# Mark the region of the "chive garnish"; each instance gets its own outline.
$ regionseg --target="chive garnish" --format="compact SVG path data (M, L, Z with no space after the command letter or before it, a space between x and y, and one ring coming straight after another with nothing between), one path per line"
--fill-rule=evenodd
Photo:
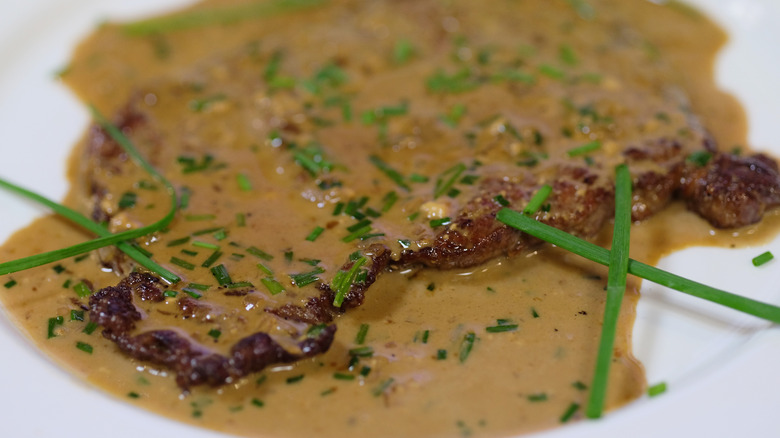
M194 246L209 249L217 250L221 247L218 245L200 241L193 241L192 244Z
M752 259L752 264L757 267L762 265L768 262L774 258L773 254L769 251L767 251Z
M211 272L219 284L221 286L225 286L229 284L234 283L230 277L226 267L222 263L210 269Z
M149 234L162 229L169 225L176 213L177 199L176 193L171 183L153 168L138 152L130 140L115 126L102 116L95 107L89 106L90 110L97 123L121 146L134 162L166 187L171 201L171 207L165 216L160 220L150 225L116 234L112 234L104 227L94 222L77 212L39 195L0 179L1 186L45 205L53 210L58 214L76 223L100 236L96 239L59 250L36 255L0 264L0 275L30 268L72 256L88 252L95 249L114 244L144 267L154 272L170 283L179 282L179 277L158 265L124 241L129 240Z
M660 383L653 385L648 388L647 392L649 397L654 397L663 393L666 392L667 388L667 384L664 382L660 382Z
M190 236L186 236L181 238L173 240L167 243L166 247L171 247L180 245L186 243L190 240Z
M355 343L359 345L363 344L364 343L369 329L369 325L364 323L365 324L361 324L358 332L355 339Z
M446 225L450 224L452 221L450 217L446 217L442 218L436 219L430 221L429 224L431 228L435 228Z
M780 307L764 303L711 287L636 261L629 258L628 267L628 273L672 289L734 309L776 323L780 323ZM497 219L503 223L593 261L605 265L609 264L609 250L605 249L511 210L505 208L498 212Z
M493 198L497 203L503 207L505 207L509 206L510 202L502 195L500 194L498 195L497 195Z
M248 192L253 190L253 187L251 182L248 176L244 173L238 173L236 176L238 187L243 191Z
M333 374L333 378L339 380L343 380L350 381L356 379L355 375L344 373L337 372Z
M378 386L372 390L372 394L377 397L381 395L393 384L395 380L391 377L392 378L389 378L384 381Z
M374 353L373 347L369 346L362 346L364 347L359 347L351 349L347 352L350 356L363 357L372 357Z
M537 191L523 210L524 215L532 215L538 211L549 196L552 192L552 186L546 184L541 187Z
M628 168L624 163L616 167L615 215L612 248L609 255L609 267L607 287L607 293L599 347L586 414L587 418L599 418L602 414L606 397L609 372L612 359L618 319L622 300L626 287L627 280L631 217L631 178Z
M212 266L223 254L224 253L216 249L201 265L201 267L208 268Z
M402 174L397 171L391 167L380 158L375 155L369 157L370 162L375 166L400 187L406 191L410 191L410 187L406 183Z
M476 336L474 332L468 332L464 337L460 345L459 356L459 360L462 364L466 360L472 351Z
M565 423L569 421L573 416L579 408L581 406L577 403L571 403L567 409L560 418L560 422Z
M336 273L333 278L330 285L331 290L334 292L334 298L333 305L336 307L340 307L351 287L356 281L359 272L361 268L368 260L366 257L361 257L354 261L350 269L346 271L341 270Z
M601 142L597 140L586 143L578 147L571 149L566 152L569 157L575 157L585 155L589 153L597 150L601 148Z
M486 332L491 333L499 333L512 331L516 331L520 325L516 324L497 324L499 325L486 327Z
M305 239L305 240L314 242L325 230L322 226L318 226L313 229Z
M447 357L447 350L443 349L438 349L436 355L436 359L439 360L445 360Z
M82 332L88 335L90 335L99 327L97 323L91 321L90 320L85 327Z
M170 263L174 264L182 268L189 270L193 270L196 266L194 264L187 261L174 256L170 258Z
M694 164L699 167L703 167L709 162L712 157L711 153L705 150L697 151L690 154L686 159L686 161Z
M92 290L91 289L87 284L82 281L81 281L72 287L75 293L80 297L78 298L83 298L92 294Z
M70 320L73 321L84 321L84 318L85 314L83 310L71 310L70 315Z
M316 267L315 269L309 272L303 273L294 274L290 274L290 277L294 284L299 287L303 287L319 280L320 278L316 276L326 271L320 267Z
M445 171L438 177L434 188L434 200L448 192L461 175L466 169L466 165L462 163L458 163Z
M273 259L275 257L274 256L260 249L253 246L252 246L248 248L247 247L246 252L255 256L263 260L269 261Z
M79 341L77 342L76 343L76 348L86 353L91 354L93 353L93 348L90 344Z
M9 289L14 286L18 284L16 280L12 279L3 284L6 289Z
M47 339L53 338L57 336L55 330L57 326L61 326L64 322L64 318L61 316L57 316L48 319L47 330Z
M284 286L276 280L272 278L265 278L260 280L263 284L269 291L272 295L276 295L285 291Z

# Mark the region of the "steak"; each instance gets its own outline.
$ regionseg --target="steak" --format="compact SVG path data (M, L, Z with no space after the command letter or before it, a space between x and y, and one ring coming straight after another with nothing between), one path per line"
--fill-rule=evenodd
M292 29L273 35L257 34L264 46L248 45L204 57L197 64L134 86L134 93L115 115L114 122L152 164L170 179L179 191L178 215L171 228L137 241L168 268L181 271L184 281L168 288L113 248L99 251L99 262L122 278L117 285L102 288L90 297L90 317L126 355L172 369L181 387L226 384L270 365L307 359L328 349L334 338L336 317L362 304L366 292L384 272L418 268L463 269L541 246L541 242L494 220L504 206L521 211L544 185L552 189L535 219L583 238L592 238L609 225L614 213L614 165L627 163L633 179L632 218L643 221L678 199L718 229L752 225L780 202L780 175L776 162L762 154L742 155L724 152L695 116L669 65L647 55L643 39L621 23L585 23L571 41L602 41L599 46L579 47L581 60L558 72L563 35L534 35L486 9L486 18L495 28L490 41L468 17L461 17L464 39L450 37L449 30L429 24L446 22L458 12L423 2L397 2L389 9L351 1L348 6L334 11L342 27L329 22L310 22L305 36ZM90 128L79 169L84 209L116 231L155 222L166 202L163 192L101 128ZM409 62L380 60L376 54L412 31L423 55ZM358 12L388 26L390 37L376 35L351 19ZM535 46L535 56L517 55L517 40ZM309 38L334 42L323 49ZM224 337L212 335L217 320ZM625 58L610 58L609 46ZM595 78L592 69L605 69Z

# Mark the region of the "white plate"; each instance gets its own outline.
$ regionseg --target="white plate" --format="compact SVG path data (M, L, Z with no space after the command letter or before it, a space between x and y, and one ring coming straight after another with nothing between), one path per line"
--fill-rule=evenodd
M670 389L661 397L640 400L598 421L579 423L539 435L546 438L600 436L656 437L661 436L778 436L776 410L780 403L780 330L750 317L746 317L646 284L640 302L635 333L635 351L646 366L650 384L666 381ZM64 159L88 122L86 112L70 93L53 80L53 73L65 64L75 42L105 18L131 18L185 4L190 0L31 0L0 3L0 151L3 157L0 175L58 200L65 192ZM2 360L0 408L2 437L40 437L63 436L128 438L142 436L183 436L201 438L223 436L176 423L127 405L72 378L32 347L2 314L0 321ZM780 72L780 3L775 0L691 0L724 26L733 37L718 62L718 79L724 88L736 94L747 109L750 122L750 145L780 155L780 141L775 130L780 109L780 87L775 82ZM769 248L780 255L780 239L764 247L735 251L709 249L686 251L662 262L665 268L725 289L780 304L780 259L758 269L749 264L752 257ZM0 191L4 213L0 217L0 241L44 210Z

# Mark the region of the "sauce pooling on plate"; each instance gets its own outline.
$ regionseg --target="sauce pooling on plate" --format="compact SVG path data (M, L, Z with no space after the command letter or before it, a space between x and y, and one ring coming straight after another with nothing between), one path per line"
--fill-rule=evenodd
M131 403L180 420L244 436L503 436L549 428L581 417L594 367L605 296L606 270L538 242L519 239L497 248L498 233L448 254L449 242L473 237L480 230L468 227L504 206L521 210L536 190L549 184L554 193L536 216L603 244L608 242L613 167L628 160L643 202L635 202L632 257L651 262L674 248L694 243L743 244L743 233L721 233L671 199L675 192L660 183L641 185L641 175L672 176L691 154L744 145L744 116L734 100L715 89L711 76L713 56L724 40L722 32L698 13L676 3L660 6L648 2L382 1L293 1L257 2L209 0L176 14L137 23L103 25L77 49L62 79L84 100L109 115L149 161L174 184L179 195L178 216L167 229L139 240L137 245L183 280L160 288L161 296L134 298L139 320L128 336L164 332L202 356L236 358L232 347L254 333L265 333L288 352L301 353L298 341L325 324L339 327L328 352L205 385L185 366L164 366L125 344L124 354L90 319L90 294L113 286L139 268L113 248L9 276L15 284L2 293L5 306L33 340L75 373ZM168 202L162 185L130 160L105 132L94 126L76 148L70 166L73 188L66 201L116 232L154 222L165 214ZM631 334L638 284L632 283L624 299L606 403L612 409L639 397L645 387L642 367L631 355ZM0 252L4 260L80 242L90 236L55 217L47 217L14 235ZM317 305L355 265L350 292L365 284L365 295L348 294L341 306ZM663 152L668 160L646 159L645 151Z

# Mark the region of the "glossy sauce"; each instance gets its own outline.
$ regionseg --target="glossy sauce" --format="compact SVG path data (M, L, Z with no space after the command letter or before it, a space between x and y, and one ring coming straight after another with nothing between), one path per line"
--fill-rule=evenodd
M262 329L282 338L301 331L301 326L269 316L262 308L303 301L318 292L313 286L296 287L288 276L321 267L320 280L327 282L354 250L365 250L370 241L343 242L353 218L331 214L338 203L369 197L365 204L383 214L372 224L380 240L398 252L405 237L422 247L434 236L428 221L456 211L477 189L460 183L458 195L431 199L436 178L457 162L468 163L466 175L515 174L517 161L542 151L549 159L537 167L539 179L573 148L595 138L604 139L604 151L592 157L597 168L612 169L623 143L679 134L685 147L693 150L701 140L700 123L716 137L722 150L744 145L745 118L735 100L715 89L711 75L714 55L726 37L702 16L682 6L607 0L592 3L593 10L572 7L578 2L356 2L321 2L292 10L263 9L263 17L133 37L123 25L104 24L78 48L63 80L83 99L109 114L128 110L143 113L150 125L127 132L154 165L192 196L168 231L138 241L160 262L185 278L169 289L177 294L161 304L136 303L148 315L139 330L175 326L212 350L224 353L236 339ZM197 388L185 396L165 370L127 359L97 332L84 334L85 322L70 319L86 302L71 287L85 278L97 289L118 283L118 270L133 268L110 250L100 250L84 260L70 260L8 276L18 283L1 294L5 306L34 342L76 374L119 397L157 413L243 436L503 436L554 427L573 404L585 405L600 331L607 270L546 246L537 251L498 259L468 270L409 269L386 273L370 288L364 305L341 316L335 345L321 357L265 371L221 388ZM96 200L115 231L155 221L164 214L166 198L143 171L133 166L99 167L92 135L76 148L70 165L74 186L66 202L87 213L95 210L94 183L104 184L108 194ZM745 230L718 232L676 203L662 213L633 227L632 257L649 263L683 245L744 245L767 236L777 217ZM607 401L612 409L640 396L645 386L642 367L631 355L631 332L639 282L632 281L623 304ZM15 234L0 251L4 261L81 241L88 235L50 216ZM254 287L230 296L200 264L211 252L194 241L219 246L233 281L250 281ZM441 71L450 78L465 66L485 77L476 90L436 94L429 81ZM313 140L323 148L322 156L336 164L330 171L311 176L289 153ZM202 298L213 306L208 312L184 319L179 303L187 283L211 285ZM412 185L408 194L365 160L370 151L404 175L423 175L429 179ZM259 262L287 289L275 296L261 286ZM252 2L208 0L191 9L239 8ZM208 155L214 159L203 171L185 173L186 159L202 164ZM609 113L610 122L582 119L588 105L598 114ZM118 200L129 190L138 196L133 207L121 207ZM382 198L391 191L403 196L385 212ZM57 315L65 319L47 340L48 320ZM373 356L354 358L349 349L370 346ZM314 242L304 240L317 225L326 229ZM515 323L518 329L494 333L486 328ZM194 263L193 270L169 262L172 256ZM260 248L274 258L256 258L249 247ZM91 354L75 348L77 341L91 345ZM608 229L595 240L605 246L610 238ZM362 343L355 338L365 324L369 329ZM516 140L509 139L510 128L520 132ZM281 64L269 74L276 55ZM239 174L251 187L241 187Z

